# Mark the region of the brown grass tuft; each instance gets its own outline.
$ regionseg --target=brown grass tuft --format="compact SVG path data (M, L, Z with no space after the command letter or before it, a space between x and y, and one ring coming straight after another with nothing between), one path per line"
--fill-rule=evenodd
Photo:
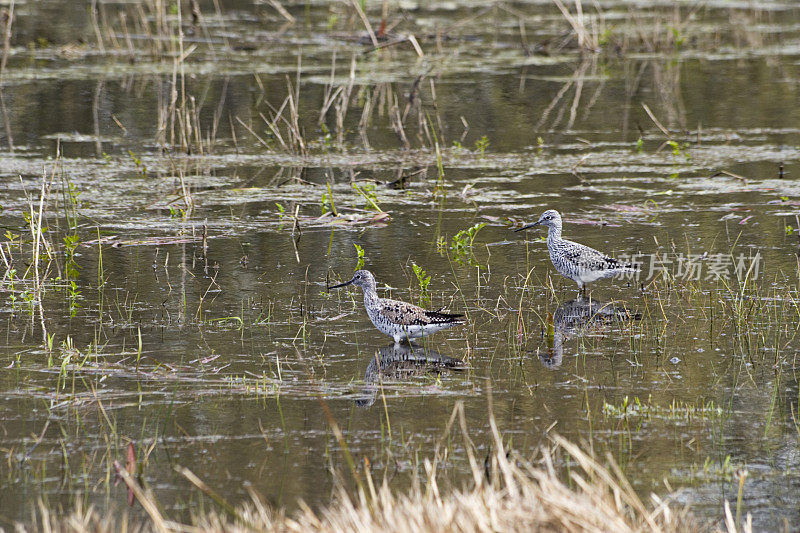
M440 490L436 452L433 460L425 460L426 481L398 494L385 482L376 489L367 471L367 487L352 494L342 487L331 505L316 512L301 503L301 510L290 517L266 505L253 493L252 501L226 514L214 511L193 517L191 525L166 520L127 525L124 517L99 513L95 510L78 508L68 517L59 517L40 504L39 524L18 527L18 531L27 531L31 528L56 532L169 531L239 532L260 531L296 532L303 531L342 532L497 532L503 531L614 532L687 532L714 529L707 524L701 527L688 510L654 496L648 504L641 500L611 457L607 457L608 466L602 465L594 455L558 436L551 437L549 446L542 447L533 461L505 449L495 424L491 423L494 450L481 467L475 459L474 449L468 437L464 439L473 474L472 487L448 491ZM447 428L459 417L464 430L463 406L458 402ZM136 491L140 503L153 506L152 494ZM727 532L738 531L729 510L725 521ZM570 464L568 480L558 473L565 462ZM750 531L749 516L743 530Z

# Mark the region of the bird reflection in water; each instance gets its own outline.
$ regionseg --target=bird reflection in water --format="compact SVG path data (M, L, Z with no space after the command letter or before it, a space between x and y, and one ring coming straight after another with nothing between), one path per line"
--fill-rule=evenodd
M461 370L466 366L462 361L439 353L435 350L414 344L405 343L397 344L393 343L376 350L366 369L364 377L365 386L355 400L356 406L365 408L371 406L377 398L379 383L388 380L402 381L414 377L423 376L427 374L437 375L449 370Z
M548 324L548 343L550 349L539 352L539 357L542 363L548 368L553 369L558 367L562 364L564 348L564 341L571 337L606 331L614 324L622 324L641 319L641 314L633 312L625 307L581 296L573 300L561 303L552 317L552 338L550 330L551 324Z

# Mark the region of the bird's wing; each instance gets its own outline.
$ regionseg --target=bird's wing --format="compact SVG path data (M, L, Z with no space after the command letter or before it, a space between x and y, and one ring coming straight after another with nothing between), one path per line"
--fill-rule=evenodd
M570 241L570 245L565 254L568 260L572 262L581 268L594 271L612 270L629 266L590 247Z
M455 315L426 310L418 306L397 300L382 299L380 309L381 314L393 323L406 326L417 325L428 325L432 324L452 322L462 315Z

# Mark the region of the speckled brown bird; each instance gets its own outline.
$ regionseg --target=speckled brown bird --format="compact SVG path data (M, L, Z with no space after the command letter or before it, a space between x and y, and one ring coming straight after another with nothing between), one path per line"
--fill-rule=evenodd
M394 339L395 343L425 336L463 323L462 314L453 314L430 311L415 305L400 301L378 297L374 277L368 270L358 270L350 281L329 287L328 289L340 288L352 284L362 288L364 296L364 304L369 317L372 322L378 330Z

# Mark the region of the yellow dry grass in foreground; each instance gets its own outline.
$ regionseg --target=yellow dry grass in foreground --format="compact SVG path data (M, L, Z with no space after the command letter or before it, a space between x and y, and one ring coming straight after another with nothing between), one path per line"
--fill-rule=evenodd
M157 531L249 532L254 531L294 532L307 531L340 532L503 532L524 531L569 532L667 532L720 531L715 526L697 523L688 509L676 506L653 495L649 504L640 499L613 460L608 456L608 468L599 463L595 457L559 436L551 437L551 447L542 448L534 463L504 449L495 421L489 416L494 440L493 452L482 466L477 462L470 439L465 436L467 454L472 468L472 487L443 494L439 490L436 461L425 460L427 479L401 494L393 493L386 483L376 488L368 472L354 498L343 489L329 507L316 512L306 507L291 517L270 508L253 494L253 503L222 513L215 512L194 516L190 525L164 519L152 496L135 486L136 497L150 516L150 521L130 525L123 514L101 515L96 509L76 510L68 517L58 517L41 505L38 524L18 527L18 531L86 532ZM561 480L554 463L558 458L570 461L569 480ZM726 502L723 532L740 532ZM454 411L448 430L459 414L463 431L466 425L460 403ZM741 531L752 531L749 515ZM195 477L194 483L206 491L210 491ZM124 472L125 481L131 486L132 479Z

